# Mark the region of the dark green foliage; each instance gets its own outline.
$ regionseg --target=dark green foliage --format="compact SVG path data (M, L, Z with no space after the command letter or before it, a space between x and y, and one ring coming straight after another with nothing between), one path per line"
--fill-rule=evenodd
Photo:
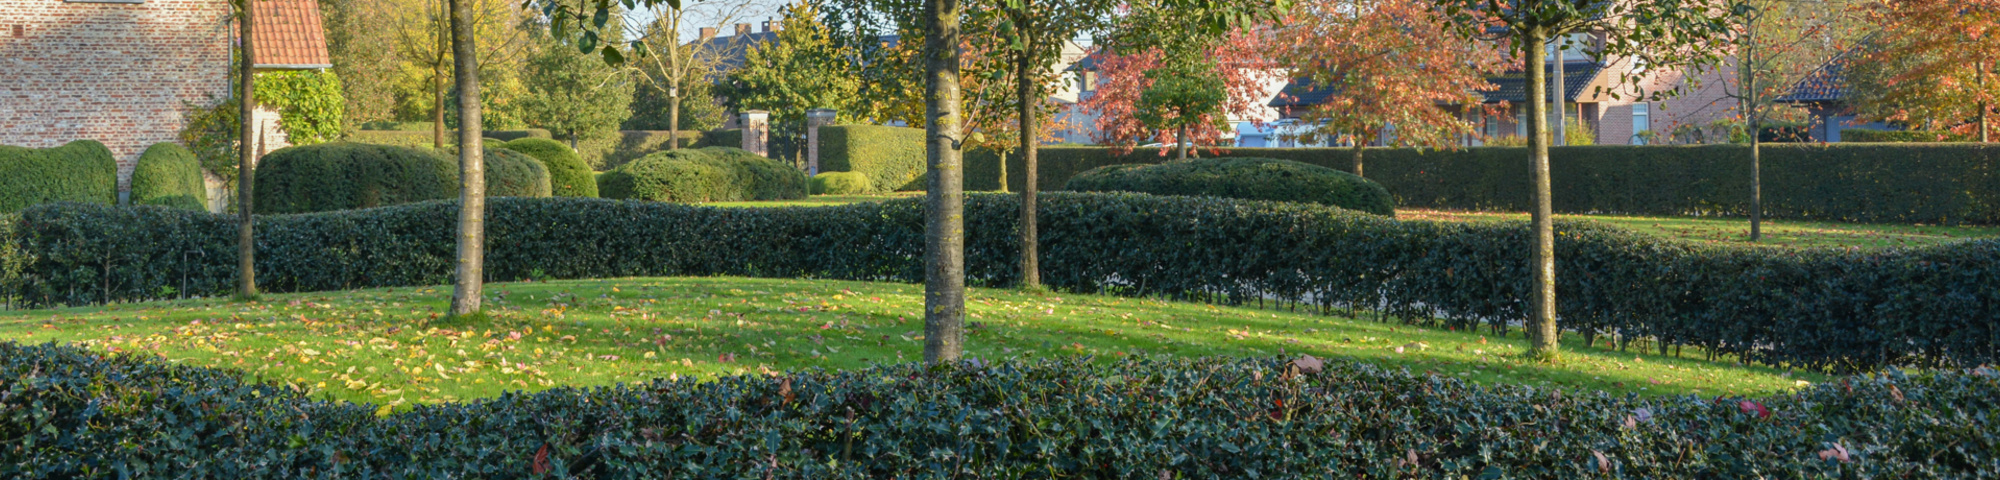
M1677 242L1585 222L1557 222L1557 267L1562 327L1574 333L1658 337L1660 346L1695 345L1762 363L1825 369L1860 369L1881 365L1976 365L2000 360L2000 268L2000 240L1986 239L1932 247L1878 250L1723 248ZM1526 223L1444 223L1404 221L1311 204L1141 195L1055 192L1042 202L1045 264L1045 283L1056 290L1234 303L1270 301L1322 312L1367 308L1407 323L1501 330L1530 313ZM923 280L923 205L920 198L829 207L738 209L592 199L500 199L489 203L487 280L725 275L914 282ZM235 217L165 209L56 204L24 210L14 240L33 261L25 267L18 297L32 305L76 305L155 298L163 285L196 297L227 295L235 285ZM375 209L259 218L259 283L269 292L288 292L439 284L452 275L455 203L434 202ZM970 195L966 213L968 284L1005 287L1016 281L1018 195Z
M703 132L702 137L702 143L708 146L731 147L741 147L742 137L742 131L739 127L738 129L720 129Z
M877 189L899 191L916 191L925 189L923 179L927 170L924 129L865 125L840 125L820 128L820 172L859 172L868 176Z
M402 122L406 123L421 123L424 127L422 131L400 130L363 130L351 132L342 140L347 142L407 147L430 150L433 145L433 134L428 128L428 122ZM551 138L551 134L546 129L528 129L503 131L485 130L481 133L491 140L509 141L522 138ZM447 130L445 140L447 147L455 146L458 141L456 130Z
M551 196L552 186L550 174L541 161L524 153L499 147L500 143L496 142L483 149L484 178L486 185L486 195L490 197L516 197L545 198ZM458 183L459 177L454 169L453 181Z
M1378 184L1349 173L1294 161L1259 158L1213 158L1171 162L1154 165L1136 164L1099 167L1073 177L1067 184L1066 190L1086 192L1106 192L1119 191L1168 195L1207 196L1253 200L1312 202L1380 215L1394 216L1394 205L1389 193Z
M0 434L11 440L0 476L28 479L85 477L87 472L123 472L136 478L538 478L537 471L567 478L730 478L837 479L926 478L945 468L964 478L1645 478L1758 478L1784 471L1786 478L1990 478L2000 474L2000 427L1994 415L2000 388L1991 369L1850 377L1767 398L1636 397L1519 386L1481 387L1453 379L1345 362L1304 370L1283 358L1133 359L1100 364L1073 358L1026 362L885 365L866 369L641 381L603 388L562 388L414 408L377 418L374 405L318 401L288 387L244 381L241 373L172 364L135 355L106 356L74 346L0 344L0 375L12 379Z
M0 213L16 212L33 205L62 201L117 204L117 164L108 148L95 140L78 140L58 147L39 149L0 145Z
M842 195L865 194L876 192L872 180L864 174L857 172L822 172L811 179L811 193L818 195Z
M598 197L598 192L594 173L572 149L562 143L548 139L526 138L510 141L498 146L506 149L528 154L541 162L548 174L551 190L550 196L565 197Z
M1843 142L1912 142L1920 143L1937 142L1968 142L1973 141L1972 136L1953 133L1946 131L1899 131L1879 130L1847 129L1839 132Z
M364 208L457 197L458 187L456 162L428 151L393 146L338 142L324 144L290 147L268 154L259 162L254 190L255 208L260 213L297 213Z
M605 198L684 202L796 199L805 197L808 180L803 173L791 167L737 148L723 147L708 147L700 149L684 149L658 152L605 173L598 180L601 195Z
M130 202L139 205L157 205L194 210L206 210L207 190L201 174L201 166L193 153L175 143L163 142L150 147L139 157L130 181Z
M584 160L597 170L609 170L656 152L668 150L668 141L676 137L672 132L653 130L624 130L616 137L606 140L613 143L600 147L606 151L595 160L586 156ZM701 131L682 130L678 136L681 148L699 148L708 145L703 141L704 135ZM740 142L717 146L734 147L739 146Z
M1919 145L1895 144L1787 144L1763 146L1763 213L1768 218L1863 222L1956 224L2000 224L2000 146L1981 144ZM1750 187L1747 145L1706 145L1698 146L1582 146L1551 149L1553 208L1559 213L1599 213L1645 215L1748 216ZM1482 147L1456 151L1367 148L1367 178L1386 187L1400 207L1481 210L1527 211L1530 198L1529 157L1522 147ZM1074 175L1104 165L1166 162L1157 149L1140 149L1125 155L1112 155L1109 148L1050 146L1040 150L1040 188L1059 189ZM1288 159L1349 172L1352 166L1350 149L1231 148L1203 155ZM967 152L966 189L987 191L998 187L996 155L986 151ZM1008 156L1008 185L1024 185L1023 166L1017 156Z

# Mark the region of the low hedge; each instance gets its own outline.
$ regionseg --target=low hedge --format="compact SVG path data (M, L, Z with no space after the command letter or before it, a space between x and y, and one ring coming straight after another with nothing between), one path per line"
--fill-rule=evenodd
M110 150L95 140L79 140L57 147L40 149L0 145L0 213L16 212L33 205L54 202L82 202L112 204L118 203L118 166Z
M513 197L544 198L552 196L552 180L548 170L541 161L524 153L499 147L500 143L496 142L494 147L484 148L482 157L486 194L490 197ZM456 169L452 178L454 185L462 184ZM452 160L454 167L458 162ZM453 188L455 196L458 189Z
M1066 185L1067 190L1085 192L1105 192L1118 191L1170 195L1207 196L1252 200L1301 201L1333 206L1380 215L1394 216L1394 204L1388 192L1376 183L1349 173L1294 161L1258 158L1209 158L1154 164L1115 165L1092 169L1072 178Z
M366 208L422 201L454 198L459 195L459 167L455 159L424 150L383 145L336 142L322 144L288 147L266 155L257 166L257 179L253 187L256 210L261 213L297 213ZM497 148L486 148L484 157L487 194L493 197L547 197L550 193L549 174L539 161L518 152Z
M1744 361L1820 369L1864 369L1882 365L1980 365L2000 359L2000 239L1982 239L1931 247L1860 250L1715 247L1668 240L1587 222L1558 221L1556 243L1560 325L1588 336L1616 333L1623 349L1636 337L1656 337L1660 349L1685 344L1741 356ZM1531 314L1530 231L1526 222L1463 223L1404 221L1317 205L1188 197L1050 192L1041 204L1043 281L1059 290L1233 303L1266 302L1329 313L1363 308L1410 323L1503 331ZM593 199L499 199L488 204L486 280L713 275L921 282L924 226L921 198L826 207L735 209ZM169 209L57 204L26 209L12 239L32 261L24 267L17 297L32 305L77 305L158 298L166 286L183 296L227 296L235 284L235 218ZM432 202L373 209L259 218L259 284L271 293L446 284L453 271L455 203ZM965 210L967 283L977 286L1008 286L1016 282L1018 195L970 195Z
M418 130L362 130L349 132L343 140L347 142L382 145L400 146L409 148L432 149L434 138L427 122L400 122L424 127ZM483 130L482 133L487 143L496 143L525 138L552 138L550 132L544 129L527 129L525 130ZM447 130L445 141L447 147L455 146L459 140L457 130Z
M740 149L725 147L709 147L701 149L684 149L659 152L605 173L598 178L601 193L605 198L684 202L796 199L806 196L807 179L803 173L794 168Z
M1934 142L1969 142L1974 140L1971 136L1944 131L1928 131L1910 130L1902 131L1882 130L1846 129L1839 132L1843 142L1886 142L1890 143L1905 142L1927 143Z
M584 160L597 170L609 170L656 152L667 150L669 140L678 138L680 148L701 148L709 145L703 141L704 135L698 131L681 131L677 136L673 132L661 130L626 130L620 132L602 155L594 161L588 157ZM738 147L740 143L715 145L725 147Z
M1763 211L1766 217L1831 221L1948 224L2000 224L2000 144L1916 144L1772 144L1763 147ZM1550 150L1554 209L1559 213L1599 213L1641 215L1748 216L1750 191L1747 147L1736 145L1693 146L1595 146L1561 147ZM1455 151L1378 148L1366 149L1367 177L1386 188L1400 207L1475 210L1527 211L1530 203L1530 156L1524 147L1481 147ZM1156 149L1140 149L1125 155L1113 155L1108 147L1048 146L1039 151L1040 188L1057 190L1078 173L1106 165L1168 162ZM1287 159L1350 172L1352 150L1318 148L1231 148L1203 155ZM998 156L982 149L967 153L965 187L970 190L998 189ZM1008 185L1024 185L1023 166L1017 154L1007 157Z
M904 191L922 190L926 187L923 180L928 167L924 141L925 129L864 125L841 125L820 128L820 171L825 172L857 172L867 175L876 187L883 190Z
M866 194L876 192L872 180L867 176L859 172L823 172L811 178L811 193L817 195L845 195Z
M0 402L9 416L0 431L11 444L0 456L0 476L28 479L109 476L144 478L692 478L839 479L930 478L944 471L967 478L1762 478L1783 471L1786 478L1989 478L2000 474L2000 427L1994 414L2000 390L1992 370L1850 377L1767 398L1636 397L1519 386L1480 387L1455 379L1318 359L1136 359L1099 363L1073 358L1047 361L878 366L854 371L811 371L640 382L601 388L565 388L410 408L378 417L374 405L319 401L292 387L246 381L239 372L192 367L132 355L106 356L77 347L0 343L0 373L14 380Z
M193 153L175 143L163 142L149 147L139 158L130 179L130 203L138 205L156 205L193 210L207 210L207 189L201 173L201 165Z
M547 172L551 188L550 196L565 197L598 197L598 192L594 172L577 153L566 145L553 140L534 138L526 138L506 142L498 147L523 153L539 160Z

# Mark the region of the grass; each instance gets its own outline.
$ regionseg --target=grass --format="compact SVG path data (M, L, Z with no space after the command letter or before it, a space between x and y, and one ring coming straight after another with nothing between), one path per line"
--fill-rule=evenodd
M1755 243L1748 242L1749 221L1742 218L1649 217L1601 215L1557 215L1563 219L1584 219L1606 223L1648 234L1706 244L1772 247L1858 247L1869 248L1935 245L1974 238L2000 236L2000 227L1879 224L1860 224L1766 219L1762 226L1763 239ZM1397 211L1398 219L1438 221L1483 221L1528 220L1527 213L1450 211L1412 209Z
M662 377L725 375L809 368L847 369L922 359L922 286L888 283L710 277L706 278L655 278L491 284L485 320L446 320L450 287L399 288L300 294L268 294L257 304L202 300L115 305L106 307L0 312L0 340L74 342L107 351L155 354L179 363L236 368L312 391L319 397L386 404L425 403L495 396L504 391L600 385ZM1027 359L1077 355L1113 358L1130 355L1229 356L1299 355L1374 363L1486 383L1511 383L1641 394L1757 394L1789 390L1821 376L1585 346L1572 335L1561 365L1527 360L1524 339L1268 310L1117 297L974 289L969 294L967 356L988 359Z

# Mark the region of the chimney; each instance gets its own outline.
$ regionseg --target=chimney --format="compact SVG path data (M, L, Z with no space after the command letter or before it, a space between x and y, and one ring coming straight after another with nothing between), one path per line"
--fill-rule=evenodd
M735 35L747 35L752 33L752 25L748 23L737 23L735 26Z
M704 41L712 39L716 36L717 28L711 27L703 27L698 30L700 40Z
M775 24L771 19L767 18L767 20L762 23L762 32L772 32Z

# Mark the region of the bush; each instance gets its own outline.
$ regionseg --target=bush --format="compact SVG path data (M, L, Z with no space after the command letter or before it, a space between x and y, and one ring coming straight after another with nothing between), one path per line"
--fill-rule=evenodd
M927 477L944 468L966 478L1132 478L1760 478L1779 471L1801 478L1987 478L2000 474L2000 429L1991 420L2000 390L1991 370L1851 377L1768 398L1626 397L1520 386L1480 387L1458 380L1352 363L1278 359L1132 359L1098 364L1079 359L995 363L901 364L843 372L814 371L639 382L604 388L565 388L425 406L377 417L374 405L318 401L291 387L243 381L241 373L173 364L134 355L105 356L73 346L0 344L0 373L17 379L7 401L11 421L0 428L17 446L0 472L11 478L69 478L116 470L136 477L287 478L302 476L386 478L462 477L871 479Z
M140 205L156 205L193 210L207 210L207 189L201 173L201 166L193 153L175 143L164 142L150 146L140 157L130 179L130 203Z
M486 183L486 195L490 197L514 197L545 198L552 196L552 183L550 174L541 161L524 153L499 147L500 143L496 142L493 147L483 149L484 178ZM460 181L459 175L453 174L454 185Z
M876 191L871 180L864 174L857 172L822 172L811 179L811 193L818 195L849 195L875 193Z
M598 192L594 173L572 149L562 143L546 139L527 138L507 142L499 147L530 155L540 161L547 171L550 179L552 196L565 197L596 197Z
M353 143L330 143L284 148L266 155L257 165L253 191L254 207L258 213L297 213L366 208L456 197L458 190L457 163L428 151L390 146Z
M600 192L605 198L684 202L796 199L805 197L807 181L803 173L791 167L740 149L724 147L709 147L701 149L686 149L658 152L605 173L599 177Z
M1849 129L1839 131L1843 142L1878 142L1887 143L1910 142L1926 143L1931 142L1970 142L1974 140L1971 136L1958 134L1946 131L1927 131L1911 130L1905 131Z
M1293 161L1256 158L1215 158L1178 161L1155 165L1117 165L1096 168L1073 177L1066 186L1068 190L1086 192L1120 191L1169 195L1209 196L1238 199L1311 202L1381 215L1394 216L1394 205L1388 192L1373 182L1348 173Z
M584 160L598 170L608 170L659 151L668 150L668 141L678 137L680 148L699 148L704 146L702 131L681 131L677 137L673 132L658 130L623 130L613 139L616 143L608 146L602 156L593 162L589 157ZM719 145L733 147L737 144Z
M99 142L91 140L78 140L58 147L39 149L0 145L0 213L16 212L33 205L62 201L113 204L118 202L118 166L109 149Z
M824 126L820 130L820 166L822 172L859 172L868 176L877 189L898 191L917 191L926 188L923 180L927 166L923 129L865 125Z
M1881 365L1980 365L2000 361L2000 256L2000 238L1907 249L1861 250L1707 247L1582 222L1558 221L1556 244L1560 325L1587 338L1616 332L1622 341L1651 335L1661 349L1684 344L1788 368L1860 369ZM1460 223L1409 222L1317 205L1189 197L1051 192L1042 202L1043 253L1045 284L1064 291L1235 303L1268 301L1323 312L1368 308L1408 323L1504 331L1530 314L1531 275L1524 250L1532 237L1526 222ZM733 209L591 199L499 199L488 203L487 280L725 275L919 282L923 275L924 224L921 198L825 207ZM55 204L24 210L14 240L32 262L24 267L18 297L32 305L78 305L157 298L163 285L196 297L228 295L235 286L235 217L164 209ZM259 284L272 293L444 284L453 272L455 203L435 202L374 209L259 218ZM1018 195L970 195L965 213L967 283L977 286L1011 286L1016 280Z
M723 147L733 147L740 148L742 141L742 129L717 129L703 132L701 142L708 146Z
M433 134L428 126L429 122L400 122L423 127L418 130L362 130L348 133L343 140L347 142L368 144L396 146L429 150L433 149ZM529 129L504 131L483 130L484 141L495 146L499 143L524 138L551 138L551 134L545 129ZM457 130L447 130L445 142L448 149L454 146L458 143Z
M2000 225L2000 146L1988 144L1917 145L1913 144L1771 144L1763 147L1763 213L1768 218L1856 222ZM1692 146L1579 146L1550 150L1555 212L1641 215L1748 216L1750 191L1747 147L1735 145ZM1481 147L1455 151L1367 148L1367 178L1387 188L1399 207L1469 210L1527 211L1530 204L1530 157L1524 148ZM1057 190L1078 173L1105 165L1166 162L1156 149L1141 149L1125 155L1113 155L1108 147L1047 147L1040 149L1040 188ZM1286 159L1347 171L1351 170L1351 150L1318 148L1229 148L1216 155ZM966 189L989 190L997 188L997 156L982 149L966 153ZM1009 186L1024 185L1023 166L1017 155L1009 155L1007 169Z

